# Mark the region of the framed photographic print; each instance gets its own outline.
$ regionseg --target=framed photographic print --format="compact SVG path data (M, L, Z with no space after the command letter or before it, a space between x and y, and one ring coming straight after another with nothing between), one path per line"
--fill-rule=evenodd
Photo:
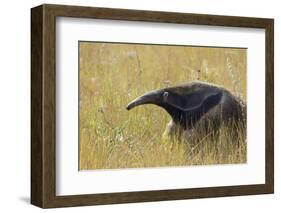
M230 196L273 193L274 189L274 26L273 19L193 14L101 8L55 5L42 5L31 9L31 130L31 203L43 208L122 203Z

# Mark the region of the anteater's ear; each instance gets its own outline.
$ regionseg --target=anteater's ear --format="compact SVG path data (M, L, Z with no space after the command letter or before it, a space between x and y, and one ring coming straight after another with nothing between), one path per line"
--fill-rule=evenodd
M222 93L220 92L215 92L217 93L212 92L198 93L195 92L187 95L180 95L176 93L173 93L169 92L169 95L167 99L166 103L182 111L189 112L193 111L194 113L197 112L206 112L208 111L219 103L222 97Z

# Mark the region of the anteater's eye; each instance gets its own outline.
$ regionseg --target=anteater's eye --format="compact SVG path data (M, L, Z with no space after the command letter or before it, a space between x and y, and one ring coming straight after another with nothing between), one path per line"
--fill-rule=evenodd
M166 102L169 94L167 93L169 92L164 92L163 97L163 101Z

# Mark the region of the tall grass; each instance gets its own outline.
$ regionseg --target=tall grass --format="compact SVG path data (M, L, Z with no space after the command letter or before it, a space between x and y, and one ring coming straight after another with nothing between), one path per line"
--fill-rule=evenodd
M245 101L246 97L246 49L192 47L149 45L117 44L80 42L80 65L79 69L80 79L80 157L79 161L81 170L96 169L130 168L143 167L178 166L238 163L246 163L246 149L245 132L240 132L237 143L233 143L233 138L227 126L220 129L220 133L216 140L208 136L196 144L171 141L162 135L170 119L169 115L161 108L151 105L138 107L128 112L125 107L131 100L148 91L198 79L204 81L222 85Z

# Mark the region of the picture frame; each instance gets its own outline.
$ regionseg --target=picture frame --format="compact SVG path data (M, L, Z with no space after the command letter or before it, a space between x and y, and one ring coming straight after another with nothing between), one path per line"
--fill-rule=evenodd
M173 200L218 197L274 193L274 19L196 14L164 12L88 7L44 4L31 9L31 203L42 208L49 208L107 204L126 203ZM56 119L57 115L56 106L56 31L56 18L63 17L110 20L151 23L167 23L183 25L214 26L263 29L265 30L265 136L265 183L227 186L185 188L139 191L85 194L67 195L57 195L56 192L56 162L57 158L56 153L56 134L58 134L56 126Z

